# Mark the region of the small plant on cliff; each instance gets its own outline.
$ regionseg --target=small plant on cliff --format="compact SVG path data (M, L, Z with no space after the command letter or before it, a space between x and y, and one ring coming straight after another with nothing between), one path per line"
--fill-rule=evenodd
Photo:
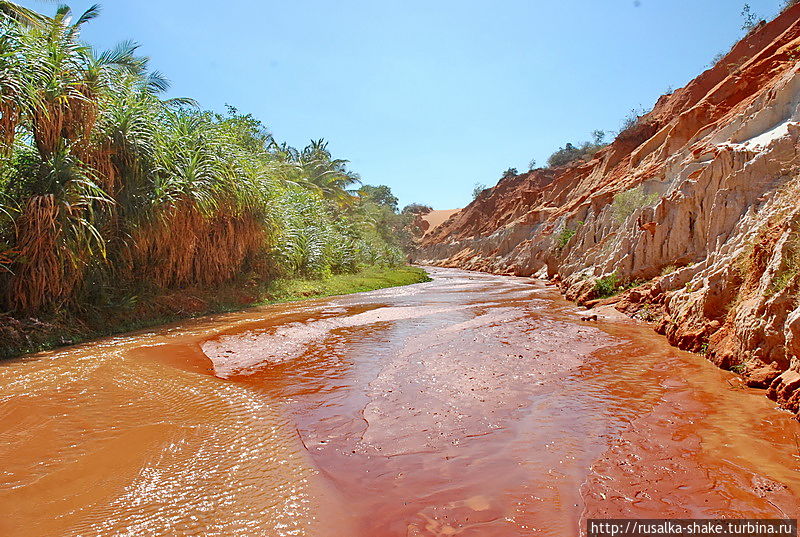
M612 206L612 217L617 223L622 224L631 215L637 210L654 203L658 198L658 194L645 194L641 185L630 190L617 194L614 198Z
M487 189L487 185L477 182L474 185L472 193L473 200L477 199L481 194L481 193Z
M676 265L669 265L665 267L664 267L661 272L661 276L665 276L672 273L676 271L677 269Z
M547 163L550 168L566 165L576 161L583 161L591 159L605 144L601 142L597 143L598 138L595 138L596 142L585 142L577 146L571 143L567 143L564 147L554 152L548 159ZM601 141L605 135L604 131L594 131L596 137L596 133L602 133Z
M594 290L595 295L599 298L605 298L613 296L622 290L619 275L615 272L611 274L598 279L595 283Z
M651 304L645 304L634 314L634 318L641 320L645 322L653 322L658 321L660 317L657 311L651 308Z
M585 222L579 221L574 229L566 226L561 230L556 239L557 251L563 249L568 243L572 237L576 234L579 227Z
M742 24L741 29L748 33L758 26L759 18L752 10L751 6L748 4L744 4L741 13L743 20Z
M529 162L528 166L529 170L530 171L534 171L532 170L536 169L536 165L537 163L535 158L532 158Z
M506 179L518 175L519 173L517 169L513 167L510 167L504 171L502 175L502 179Z
M786 252L786 264L784 269L775 276L768 290L768 294L772 295L778 293L787 287L790 283L800 272L800 237L795 237L788 246Z
M739 363L734 365L730 367L730 371L734 372L738 374L742 374L745 370L747 366L743 363Z
M640 106L639 108L632 108L629 112L625 117L622 122L620 130L620 134L633 128L638 125L641 120L642 116L648 112L644 108Z

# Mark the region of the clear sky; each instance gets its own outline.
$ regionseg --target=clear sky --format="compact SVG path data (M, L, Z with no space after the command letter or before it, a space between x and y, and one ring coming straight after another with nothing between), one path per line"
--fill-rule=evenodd
M420 201L440 209L462 207L470 200L474 182L493 185L508 166L524 170L532 157L542 166L551 152L567 142L588 140L593 129L617 130L623 117L634 107L649 108L666 89L680 87L707 68L712 58L742 36L740 12L745 1L731 0L363 0L295 0L279 2L256 0L101 0L104 15L87 25L84 38L103 49L125 39L134 39L174 84L170 95L195 97L203 107L221 111L227 102L260 118L279 139L301 148L312 138L325 138L336 157L349 159L366 184L389 184L403 204ZM770 19L778 12L782 0L747 0L761 18ZM50 13L56 8L52 2L21 0L22 5ZM86 9L93 1L66 2L77 12Z

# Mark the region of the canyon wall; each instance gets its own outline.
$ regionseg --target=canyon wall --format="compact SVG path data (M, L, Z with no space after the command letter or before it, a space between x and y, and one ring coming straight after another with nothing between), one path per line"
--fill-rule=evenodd
M769 396L796 413L800 404L800 155L800 5L795 5L770 22L760 24L715 65L682 88L660 98L652 110L586 162L507 177L425 237L416 255L417 262L514 275L547 277L558 283L567 297L582 304L615 303L618 309L649 322L679 348L703 353L718 366L740 372L748 385L767 388ZM603 300L608 287L625 291Z

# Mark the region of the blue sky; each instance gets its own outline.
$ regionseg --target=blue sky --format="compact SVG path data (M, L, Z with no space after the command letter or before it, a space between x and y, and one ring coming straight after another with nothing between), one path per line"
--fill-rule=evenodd
M713 57L742 36L742 0L502 0L494 2L465 0L346 0L277 2L252 0L106 0L101 17L87 25L84 38L103 49L125 39L134 39L173 83L171 96L192 96L206 108L222 111L227 102L260 118L279 139L301 148L312 138L325 138L336 157L349 159L366 184L388 184L404 204L418 201L442 209L461 207L469 202L474 182L494 185L506 167L525 168L532 157L542 166L551 152L566 143L587 140L594 129L617 130L624 116L634 107L649 108L665 90L682 86L706 68ZM778 12L781 0L747 0L755 13L768 20ZM22 5L52 13L54 3L25 0ZM87 8L92 2L67 2L76 12Z

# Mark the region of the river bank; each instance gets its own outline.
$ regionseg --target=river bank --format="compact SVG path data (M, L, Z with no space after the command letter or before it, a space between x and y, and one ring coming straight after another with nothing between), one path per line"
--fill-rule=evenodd
M419 267L404 266L400 267L368 267L356 273L330 275L320 278L286 278L270 279L244 278L212 288L193 287L168 293L155 291L130 296L101 308L87 308L79 312L63 312L36 318L0 315L0 360L87 341L111 335L124 333L211 314L236 311L256 306L361 292L428 281L428 275Z

